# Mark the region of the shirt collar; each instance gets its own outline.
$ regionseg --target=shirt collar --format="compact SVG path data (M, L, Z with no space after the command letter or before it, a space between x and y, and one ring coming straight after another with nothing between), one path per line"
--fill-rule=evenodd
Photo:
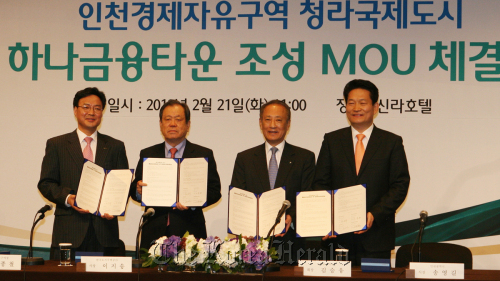
M370 127L365 130L362 134L366 136L364 137L368 140L370 138L372 131L373 133L374 124L372 123ZM355 128L351 126L352 138L356 140L357 140L357 135L360 134Z
M280 152L283 152L284 147L285 143L284 139L280 144L279 144L274 147L278 148L279 153ZM272 147L266 140L265 144L265 148L267 153Z
M187 139L184 139L183 141L176 146L175 147L178 150L176 151L181 151L185 147ZM175 146L172 146L165 141L165 146L167 151L170 151L171 148L175 148L173 147Z
M76 131L77 131L78 138L79 140L81 144L87 136L86 134L82 132L78 127ZM91 135L89 136L95 141L97 141L97 130Z

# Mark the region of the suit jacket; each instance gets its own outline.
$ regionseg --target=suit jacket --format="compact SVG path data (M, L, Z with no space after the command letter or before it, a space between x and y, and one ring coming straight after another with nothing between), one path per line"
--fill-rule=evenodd
M295 214L296 208L295 204L296 198L296 192L310 190L313 179L315 167L315 157L313 152L290 144L285 142L276 179L275 186L278 187L286 186L286 199L292 204L286 213L291 215L294 222ZM232 176L231 185L235 187L256 193L262 193L271 189L270 186L268 168L265 148L265 144L263 144L239 153L238 154L235 163Z
M382 130L374 126L373 131L368 142L358 176L356 174L353 141L350 127L345 128L325 134L321 149L318 158L313 186L314 190L332 190L360 184L366 184L366 204L367 212L371 212L374 217L374 222L371 228L367 232L355 238L360 240L366 250L371 252L386 251L394 249L395 239L395 213L406 197L410 180L407 161L401 137L387 131Z
M141 248L149 248L151 242L163 236L176 235L182 237L187 230L197 238L206 238L207 234L204 215L201 208L190 209L183 211L167 207L154 207L155 213L143 227L141 241ZM207 206L214 204L221 198L221 184L214 157L212 150L187 141L182 158L187 158L208 157L208 163L207 202ZM135 174L135 179L132 183L130 189L130 194L133 199L137 201L136 190L137 182L143 178L143 158L165 158L165 143L164 142L141 150L140 157ZM170 216L170 223L167 230L168 213Z
M119 231L117 218L109 220L90 214L80 214L71 207L66 207L65 202L68 195L77 193L79 183L84 161L81 145L76 130L67 134L52 138L47 141L45 155L42 163L40 179L38 186L40 193L48 200L56 204L52 238L52 247L57 247L60 242L71 242L75 248L80 246L86 234L91 220L98 240L104 247L119 247ZM97 144L95 156L95 163L105 169L128 169L128 163L124 143L111 137L97 132Z

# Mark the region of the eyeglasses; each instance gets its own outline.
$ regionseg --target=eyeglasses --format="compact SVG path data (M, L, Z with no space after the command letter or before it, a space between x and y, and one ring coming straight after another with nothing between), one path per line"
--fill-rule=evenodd
M95 113L101 113L103 109L102 108L101 106L96 106L98 105L92 106L89 104L85 104L81 106L77 106L81 108L82 108L85 113L91 112L89 111L92 109L93 109Z

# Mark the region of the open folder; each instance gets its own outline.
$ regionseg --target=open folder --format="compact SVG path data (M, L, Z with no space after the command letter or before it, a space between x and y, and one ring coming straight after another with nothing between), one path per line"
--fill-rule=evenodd
M142 206L176 207L176 201L187 207L202 207L207 206L208 159L202 157L198 158L143 158L143 182L148 185L142 188Z
M268 232L275 223L278 213L282 206L286 196L286 187L280 187L258 194L230 186L229 191L228 233L245 236L260 237L266 237ZM282 215L281 221L275 228L275 234L285 233L285 214Z
M330 235L338 235L367 229L366 228L366 185L357 185L334 190L296 192L296 228L297 237L310 237Z
M124 216L129 194L129 190L133 175L133 169L126 169L106 170L98 165L90 161L86 161L84 164L75 201L75 206L87 210L91 213L99 216L106 213L115 216Z

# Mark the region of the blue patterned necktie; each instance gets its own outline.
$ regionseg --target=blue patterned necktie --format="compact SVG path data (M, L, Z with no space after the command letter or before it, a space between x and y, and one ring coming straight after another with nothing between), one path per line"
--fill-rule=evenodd
M274 189L275 185L275 183L278 171L278 167L276 157L276 153L278 149L279 148L273 147L271 148L272 154L269 164L269 177L270 185L271 189Z

